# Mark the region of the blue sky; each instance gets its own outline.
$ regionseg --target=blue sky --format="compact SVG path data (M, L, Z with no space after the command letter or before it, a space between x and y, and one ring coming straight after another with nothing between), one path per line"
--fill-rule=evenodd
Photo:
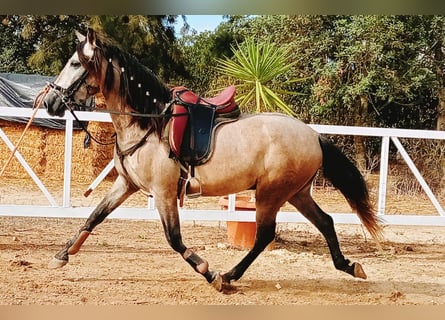
M186 15L186 17L187 21L190 26L191 29L195 29L199 32L208 31L213 31L223 20L223 16L221 15ZM179 31L183 23L182 18L178 18L178 25L175 29Z

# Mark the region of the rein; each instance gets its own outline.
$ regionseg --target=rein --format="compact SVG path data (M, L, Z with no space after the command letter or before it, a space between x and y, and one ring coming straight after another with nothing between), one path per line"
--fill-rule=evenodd
M112 114L121 115L127 115L135 117L156 118L167 118L190 115L188 112L173 114L168 112L172 104L176 102L176 98L167 103L165 107L160 114L144 114L136 112L125 112L117 110L104 110L82 104L79 104L73 101L73 96L82 85L85 84L87 88L87 92L89 95L93 95L99 91L99 89L88 84L85 81L88 75L88 71L85 71L80 78L71 84L68 88L64 88L52 82L48 82L48 87L52 88L59 96L62 102L72 115L79 125L82 130L91 137L92 140L101 145L106 145L117 144L117 140L110 142L103 142L94 137L89 131L82 121L81 122L75 113L73 106L80 106L86 110ZM119 156L132 154L137 149L144 144L148 136L152 132L149 130L140 141L127 150L121 151L117 146L117 151ZM89 91L93 88L93 92Z
M90 89L93 89L93 94L98 92L98 88L88 85L85 81L88 75L88 71L84 71L81 77L71 84L68 88L64 88L60 86L53 82L49 82L48 85L51 88L56 92L65 106L67 110L69 110L72 115L77 122L80 127L85 133L89 135L92 140L101 145L110 145L115 142L103 142L94 137L89 131L84 124L77 116L74 111L73 105L88 108L88 106L79 104L73 101L73 96L82 85L85 84L87 88L87 93L90 94Z

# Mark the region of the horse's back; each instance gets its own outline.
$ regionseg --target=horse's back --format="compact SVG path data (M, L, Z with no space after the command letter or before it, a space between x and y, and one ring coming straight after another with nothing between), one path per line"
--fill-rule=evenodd
M198 171L204 183L213 185L208 189L219 188L230 180L230 185L238 192L257 184L262 178L272 179L283 179L284 175L295 177L296 180L308 180L317 171L321 164L321 150L318 141L318 133L304 123L291 117L276 113L262 113L251 115L242 115L238 121L221 126L215 134L214 149L212 157L205 165L199 167Z
M240 119L236 122L223 126L217 134L216 139L217 139L215 147L217 148L221 141L225 141L232 145L241 145L251 152L254 150L258 150L262 152L272 151L276 152L280 150L289 150L296 148L305 153L320 153L320 148L318 142L318 133L302 121L279 113L262 113L250 115L242 115Z

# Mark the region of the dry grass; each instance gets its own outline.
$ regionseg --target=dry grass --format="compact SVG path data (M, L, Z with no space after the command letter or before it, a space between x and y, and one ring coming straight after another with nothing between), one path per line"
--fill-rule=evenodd
M58 130L35 126L31 126L26 133L18 150L36 174L43 180L47 181L63 179L65 146L65 135L63 130ZM89 182L97 176L113 157L113 145L103 146L91 141L89 148L84 148L85 132L76 129L73 133L73 143L72 176L73 182ZM110 141L114 130L110 123L89 122L88 129L93 136L102 141ZM2 129L14 145L17 142L24 129L25 125L23 124L5 121L0 121L0 125ZM23 179L28 178L28 174L15 157L10 163L2 178L6 179L11 178L16 178ZM6 144L0 142L0 165L3 167L11 153Z

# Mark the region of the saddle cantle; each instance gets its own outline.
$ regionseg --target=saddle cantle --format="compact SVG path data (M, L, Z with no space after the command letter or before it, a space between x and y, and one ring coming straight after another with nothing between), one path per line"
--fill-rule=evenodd
M172 93L174 99L170 110L172 117L168 130L168 140L170 147L170 157L179 161L182 165L181 174L181 178L178 185L178 198L182 201L183 192L187 192L187 188L190 181L194 179L194 167L203 164L209 160L212 154L213 148L213 136L216 129L224 123L236 121L240 114L239 108L235 101L235 86L230 86L225 89L217 96L210 98L204 98L181 86L173 88ZM200 192L192 195L187 193L188 197L195 196L199 196ZM199 181L195 181L200 186ZM188 172L189 168L191 173Z

